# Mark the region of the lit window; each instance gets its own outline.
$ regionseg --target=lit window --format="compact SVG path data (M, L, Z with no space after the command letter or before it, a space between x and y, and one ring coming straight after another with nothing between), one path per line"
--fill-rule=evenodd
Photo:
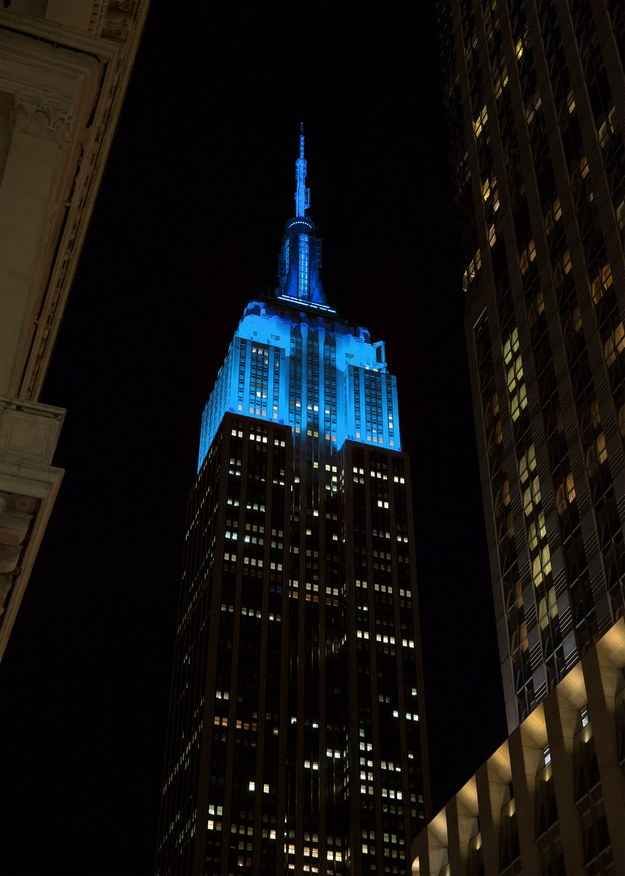
M613 284L613 278L611 266L608 262L601 269L598 274L593 280L591 284L591 294L593 302L595 305L603 298L604 294Z
M516 358L513 365L507 370L507 385L508 391L511 395L516 390L518 382L520 383L524 375L522 358L519 354Z
M575 98L572 90L568 92L567 99L567 108L570 115L575 111L576 105Z
M518 392L511 398L510 405L511 418L516 422L522 412L527 406L527 389L525 384L521 384Z
M519 340L518 328L515 328L505 342L503 346L503 356L506 366L510 365L514 356L519 350L520 345Z
M538 587L543 581L545 577L551 573L551 562L549 545L545 545L535 557L532 562L532 575L534 584Z
M551 765L551 759L550 746L546 745L543 750L543 764L545 767Z
M614 363L618 355L622 353L625 348L625 329L623 322L619 322L614 330L608 337L604 343L604 355L608 368Z
M590 172L588 160L584 155L580 161L580 173L582 178L586 178Z
M572 265L571 255L569 250L566 250L562 257L562 267L565 274L567 274L571 271Z
M477 118L474 120L473 125L474 133L477 139L481 135L482 131L488 120L488 114L486 105L484 105Z
M528 529L528 541L530 549L532 552L536 550L540 541L544 539L546 535L546 529L544 513L540 512L536 520L531 523Z
M536 453L534 444L531 444L526 452L521 457L519 461L519 475L522 486L524 485L528 479L529 475L536 469Z
M596 437L596 443L597 457L600 464L603 464L608 458L608 453L605 434L606 433L602 432Z

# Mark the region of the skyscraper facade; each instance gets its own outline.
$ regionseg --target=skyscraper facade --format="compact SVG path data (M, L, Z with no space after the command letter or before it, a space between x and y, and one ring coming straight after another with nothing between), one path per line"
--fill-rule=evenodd
M162 803L157 869L159 876L190 874L281 873L356 874L405 872L409 840L423 820L422 695L409 463L401 448L396 380L387 367L384 343L373 339L368 330L345 323L327 301L321 282L321 245L310 217L303 132L296 162L295 216L286 225L280 256L277 295L253 300L246 306L202 416L197 475L189 502Z
M464 285L466 326L497 627L508 722L511 732L578 661L588 646L623 613L625 561L625 479L623 445L625 437L625 144L625 5L616 0L450 0L439 5L449 67L448 95L451 109L458 194L464 217Z

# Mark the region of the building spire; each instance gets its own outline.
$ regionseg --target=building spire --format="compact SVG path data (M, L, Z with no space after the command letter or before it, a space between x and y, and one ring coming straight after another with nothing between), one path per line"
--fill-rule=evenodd
M306 215L310 205L310 192L306 185L307 165L305 154L305 140L303 123L299 124L298 150L295 166L295 216L288 221L282 243L280 258L278 297L332 310L326 302L320 275L321 261L321 242L315 232L315 227L310 217Z
M299 129L299 155L295 162L296 178L295 203L295 217L300 218L306 216L306 211L310 206L310 191L306 186L307 163L305 157L305 139L303 122L300 122Z

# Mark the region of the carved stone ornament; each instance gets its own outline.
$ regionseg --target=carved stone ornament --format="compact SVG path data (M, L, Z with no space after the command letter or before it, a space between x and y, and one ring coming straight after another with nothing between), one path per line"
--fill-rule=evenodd
M71 141L73 124L73 114L67 107L61 106L36 95L16 94L15 103L16 130L35 136L53 140L61 145Z

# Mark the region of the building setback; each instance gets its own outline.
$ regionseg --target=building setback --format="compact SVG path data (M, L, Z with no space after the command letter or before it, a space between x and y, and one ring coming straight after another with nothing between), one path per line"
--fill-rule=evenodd
M514 873L523 876L579 876L583 874L621 874L625 872L625 621L621 618L595 645L590 645L579 662L431 821L413 843L411 872L420 876L507 876Z
M541 702L591 645L623 613L625 561L625 479L623 445L625 434L625 271L623 240L625 225L625 7L621 0L451 0L440 4L442 29L449 66L448 94L453 121L458 196L464 218L465 296L466 329L501 666L510 732Z
M409 463L401 449L396 381L388 370L383 342L373 340L366 329L346 324L326 301L320 278L321 247L310 219L303 132L296 164L295 217L287 223L280 256L279 287L274 298L258 298L247 305L203 413L197 475L191 491L186 532L157 861L158 876L190 874L280 873L357 874L406 872L410 839L423 822L424 799L421 728L423 712Z

